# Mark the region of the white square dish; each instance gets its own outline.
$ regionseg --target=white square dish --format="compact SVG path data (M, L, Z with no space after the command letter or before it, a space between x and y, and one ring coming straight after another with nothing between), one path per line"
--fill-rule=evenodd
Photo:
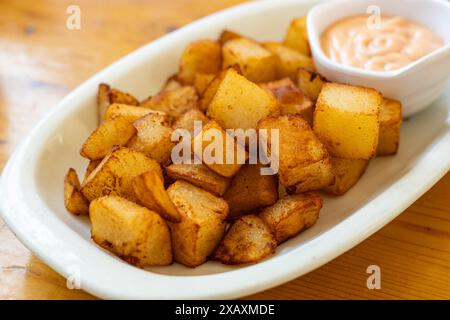
M394 157L377 158L372 161L365 176L345 196L337 198L326 197L319 221L311 228L280 246L274 256L256 265L230 267L214 262L209 262L195 269L190 269L177 264L167 267L139 269L124 262L100 248L91 241L88 219L71 216L63 206L63 180L67 169L72 166L81 172L88 163L79 154L79 147L96 125L95 99L98 83L105 82L143 98L157 91L168 76L176 72L178 59L185 45L196 38L217 37L223 28L233 29L260 40L280 40L291 19L305 14L316 1L300 2L296 0L275 0L249 3L209 16L172 33L136 51L110 66L78 87L45 116L16 150L3 171L0 189L1 214L4 220L22 242L42 260L62 275L80 277L82 289L102 298L129 299L180 299L235 298L273 287L302 275L326 263L365 239L397 216L444 175L450 169L450 90L427 110L404 123L399 153Z

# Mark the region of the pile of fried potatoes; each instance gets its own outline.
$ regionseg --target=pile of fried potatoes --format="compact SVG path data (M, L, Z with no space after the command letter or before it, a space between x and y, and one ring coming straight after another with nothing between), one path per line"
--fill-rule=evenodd
M99 124L82 145L80 153L89 163L81 183L74 169L69 169L64 182L65 207L74 215L89 215L92 226L92 238L97 244L130 263L139 267L171 264L175 261L189 267L195 267L211 259L227 264L245 264L258 262L274 254L278 245L312 226L318 218L322 205L321 191L336 196L344 195L359 180L373 157L397 154L402 119L400 102L383 97L374 89L329 82L314 70L306 32L305 17L292 20L283 42L260 42L225 29L218 40L201 40L190 43L182 54L178 73L170 77L160 92L142 101L106 84L100 84L97 99ZM279 129L279 169L277 175L260 175L261 164L223 164L217 163L173 164L170 158L174 145L170 135L179 127L194 132L194 121L202 121L204 125L196 140L208 128L215 128L226 134L225 129Z

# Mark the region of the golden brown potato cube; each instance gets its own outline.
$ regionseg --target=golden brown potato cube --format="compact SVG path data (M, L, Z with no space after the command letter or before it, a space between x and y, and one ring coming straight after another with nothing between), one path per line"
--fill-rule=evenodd
M168 91L163 91L154 96L147 99L140 103L142 107L149 108L155 110L164 112L170 116L176 119L188 110L197 107L198 97L195 88L191 86L184 86L180 88Z
M178 77L184 85L192 85L194 82L195 75L200 73L209 74L213 74L217 73L221 70L222 58L222 48L218 41L210 40L198 40L190 43L187 47L182 55Z
M228 205L223 199L219 198L204 190L183 181L177 181L169 187L167 191L172 201L177 208L181 216L181 222L170 224L171 233L173 244L174 260L189 267L195 267L205 262L212 253L223 236L225 229L225 221L228 211Z
M103 118L103 116L106 110L110 104L109 96L110 86L104 83L100 83L98 88L97 99L98 121L99 123Z
M228 70L224 70L216 75L207 86L203 92L202 92L200 101L199 102L199 109L203 111L206 111L210 103L214 97L220 84L227 73Z
M133 179L133 188L137 197L142 204L149 209L154 211L161 215L165 219L172 222L180 222L180 215L169 197L164 187L164 182L160 177L159 172L155 171L147 171Z
M130 122L127 117L120 116L101 122L98 126L85 141L80 151L81 156L91 160L96 160L104 158L111 150L115 146L125 146L136 133L136 130Z
M341 84L333 83L325 83L322 88L317 101L314 117L314 132L326 146L331 156L350 159L363 159L368 160L375 156L378 144L379 130L380 123L379 118L380 109L382 102L382 97L376 90L372 89Z
M277 117L269 117L260 121L258 129L267 129L268 143L268 151L273 157L271 135L271 130L278 129L279 136L278 155L278 173L281 184L285 187L290 187L296 185L297 192L302 192L320 189L328 185L333 181L334 177L331 170L331 164L329 155L325 147L314 134L307 122L300 115L289 115Z
M93 160L89 161L89 163L87 167L83 178L83 183L88 177L101 162L103 160L101 159L97 160Z
M280 112L280 108L275 98L271 93L248 80L242 76L234 69L230 68L226 72L220 82L208 106L207 115L218 122L224 129L243 129L256 128L258 121L263 118L269 115L278 115Z
M380 127L378 144L377 151L377 155L383 156L386 155L392 155L396 154L399 146L400 140L400 131L402 123L402 107L400 102L396 100L388 99L384 99L380 112Z
M322 199L317 193L313 192L287 196L279 200L272 206L263 209L259 216L269 227L277 242L279 244L297 235L313 225L319 217L319 213L322 207Z
M234 65L238 65L244 76L251 81L256 82L265 82L275 80L277 70L277 59L273 54L258 43L245 38L238 38L227 41L223 46L223 68L225 69Z
M274 42L268 42L264 43L264 47L278 57L279 61L277 65L277 78L281 78L288 77L295 81L297 77L297 70L302 67L314 68L314 64L312 59L308 56L301 53L295 50L278 43Z
M218 196L223 196L230 184L231 180L220 175L216 173L203 164L172 164L166 168L166 172L169 177L175 180L181 179L186 181L194 185L212 193Z
M194 80L193 86L196 88L197 92L201 95L205 90L214 78L217 75L215 74L211 74L199 73L195 75Z
M282 115L295 114L300 114L312 127L313 116L314 110L314 106L313 102L300 91L295 85L290 78L286 78L279 80L262 84L261 85L262 88L270 90L273 94L277 100L280 106Z
M262 166L258 164L245 164L234 177L230 186L224 196L224 200L226 200L229 206L229 211L228 220L235 219L246 213L250 212L256 209L274 204L278 199L278 180L276 175L262 175L260 171Z
M109 99L111 104L114 103L124 104L129 105L139 106L139 102L135 97L128 93L121 91L117 89L111 88L109 91Z
M222 176L229 178L234 176L248 157L245 147L236 142L234 138L223 130L218 123L211 119L206 125L204 125L201 132L192 139L192 148L193 152L197 158L202 160L210 169ZM220 150L222 146L222 154L219 154ZM216 150L218 153L216 156Z
M110 120L117 117L124 117L131 123L143 117L148 114L153 113L161 113L163 112L151 110L147 108L122 104L114 103L109 106L106 111L104 115L103 120Z
M137 131L136 136L126 146L130 148L142 152L149 157L163 164L166 164L170 162L171 154L174 144L171 140L171 136L173 131L171 127L167 116L160 114L151 113L144 117L137 120L133 124Z
M188 111L182 115L176 120L172 126L173 130L180 129L184 129L189 131L192 137L194 136L194 121L200 121L203 123L201 124L206 124L209 120L199 109L195 108L193 108Z
M161 90L162 91L170 91L178 89L180 89L183 85L178 78L178 74L175 74L168 78L165 83Z
M226 264L230 265L254 263L258 262L275 253L277 245L276 241L270 231L269 227L256 215L246 215L234 221L216 250L214 254L214 259Z
M335 181L331 184L323 189L327 192L334 195L342 195L355 185L360 178L364 173L369 163L369 160L347 159L338 158L332 157L331 160L332 166L332 170L335 177Z
M169 229L165 221L156 213L146 208L120 197L114 196L105 196L92 201L89 208L90 218L92 226L91 232L93 240L99 245L117 255L124 260L139 267L150 266L160 266L172 264L172 254L171 241Z
M144 155L143 153L122 147L113 149L94 170L83 183L81 187L81 191L86 198L90 201L106 195L115 195L123 197L133 201L138 201L132 186L132 180L137 176L147 171L154 170L160 174L161 179L163 179L162 169L156 161Z
M226 30L223 30L219 38L219 43L222 45L231 40L239 38L244 38L243 36L233 31L224 29Z
M284 41L284 45L291 48L296 50L302 54L310 56L311 54L308 38L307 28L306 21L306 17L301 17L293 20L290 25L287 31Z
M311 69L307 68L299 68L297 76L297 85L311 100L316 101L322 88L323 84L326 80L325 78Z
M73 168L70 168L67 173L64 182L64 200L66 209L71 213L75 215L87 215L89 212L89 202L83 195L80 191L81 186L76 172Z

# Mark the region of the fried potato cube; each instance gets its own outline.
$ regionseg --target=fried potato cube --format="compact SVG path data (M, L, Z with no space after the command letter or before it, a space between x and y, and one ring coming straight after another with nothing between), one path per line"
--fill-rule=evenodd
M287 196L279 200L272 206L263 209L259 216L269 227L277 242L279 244L297 235L313 225L319 217L319 213L322 207L322 200L318 193L312 192Z
M292 20L291 22L284 39L284 45L291 48L296 50L302 54L310 56L311 54L308 38L306 19L306 17L302 17Z
M172 254L171 241L169 229L165 221L156 213L146 208L118 196L104 196L91 202L89 209L90 217L92 228L91 232L93 241L102 247L117 255L122 259L138 267L151 266L160 266L172 264Z
M187 47L182 55L178 77L184 85L192 85L194 82L195 75L200 73L209 74L213 74L217 73L221 70L222 58L222 49L219 42L212 40L198 40L190 43Z
M319 74L311 69L307 68L299 68L297 75L297 85L311 100L316 101L318 97L323 85L327 81L324 77Z
M103 120L109 120L113 119L117 117L124 117L131 123L143 117L148 114L153 113L160 113L162 112L152 110L147 108L122 104L114 103L107 108L103 118Z
M162 169L158 163L154 160L137 151L122 147L114 149L110 152L94 170L83 183L81 187L81 191L86 198L90 201L106 195L115 195L126 198L132 201L136 202L137 198L132 186L132 182L135 177L147 171L154 170L159 173L162 180L163 178Z
M109 91L109 99L111 104L115 103L131 105L138 106L139 102L135 97L128 93L121 91L117 89L111 88Z
M218 88L226 74L227 74L228 70L224 70L216 75L207 86L203 92L201 94L201 98L199 101L199 109L203 111L206 111L209 105L214 97L216 93Z
M182 115L176 120L172 126L173 130L180 129L184 129L189 131L192 137L194 136L194 121L200 121L203 123L201 124L206 124L209 120L199 109L195 108L193 108L188 111Z
M369 160L347 159L338 158L332 157L331 160L332 166L332 170L335 177L335 182L322 189L331 194L340 196L347 192L347 191L353 187L364 173L369 163Z
M96 160L104 158L111 150L115 146L125 146L136 133L136 130L126 117L121 116L101 122L98 127L94 130L84 143L80 151L81 156L91 160Z
M207 115L218 122L224 129L244 129L255 128L259 120L269 115L278 115L280 112L280 108L275 98L271 93L248 80L242 76L234 69L230 68L226 72L218 85L216 90L208 106Z
M170 186L167 191L172 201L177 208L181 216L181 222L170 224L171 233L173 244L174 260L189 267L195 267L205 262L210 255L211 255L224 234L226 224L225 220L228 213L228 205L224 200L204 190L180 180Z
M277 245L276 241L270 231L269 227L256 215L246 215L234 221L216 250L214 254L214 259L219 261L225 264L232 265L254 263L258 262L275 253Z
M223 30L219 37L219 43L222 45L231 40L239 38L245 38L245 37L233 31L224 29L226 30Z
M127 147L142 152L149 157L163 164L166 164L170 162L171 153L175 143L171 141L171 137L173 130L171 127L167 116L160 114L151 113L146 116L137 120L133 124L137 132L137 136L127 144Z
M317 101L314 117L314 132L326 146L331 156L350 159L359 159L368 160L375 156L378 143L380 121L379 120L380 108L382 104L382 97L376 90L372 89L341 84L333 83L325 83L322 88Z
M191 86L184 86L180 88L168 91L163 91L154 96L147 99L141 102L141 107L149 108L155 110L164 112L170 116L176 119L188 110L197 107L198 97L195 88Z
M138 199L145 207L158 213L165 219L172 222L180 222L180 216L176 208L170 199L164 187L164 182L157 171L147 171L133 179L133 188Z
M220 175L216 173L203 164L172 164L166 168L166 172L169 177L175 180L181 179L186 181L194 185L212 193L218 196L223 196L225 192L228 188L230 184L231 180Z
M88 177L101 162L103 160L101 159L97 160L93 160L89 161L88 165L85 172L83 179L83 183Z
M330 184L334 178L331 168L331 164L329 155L325 147L314 134L307 122L300 115L289 115L277 117L269 117L260 121L258 129L267 129L268 133L268 152L273 157L275 152L275 156L278 161L279 168L278 172L281 184L288 188L295 185L298 192L302 192L320 189ZM272 146L271 135L271 130L278 129L279 137L278 152L271 150L278 145Z
M314 106L313 102L300 91L295 85L290 78L286 78L279 80L262 84L261 85L262 88L270 90L273 94L277 100L280 106L282 115L295 114L300 114L312 127L313 116L314 110Z
M196 75L195 73L193 85L199 94L202 94L214 78L217 75L215 74L197 73Z
M109 96L110 86L104 83L100 83L98 88L97 99L96 97L97 102L98 120L99 123L103 118L103 116L106 110L110 104Z
M277 59L273 54L258 43L245 38L238 38L227 41L223 46L223 68L225 69L234 65L238 65L244 76L251 81L256 82L265 82L275 80L277 69Z
M80 191L81 186L76 172L73 168L70 168L67 173L65 177L64 184L64 201L66 209L71 213L75 215L87 215L89 212L89 202L83 195Z
M248 157L245 147L236 142L234 138L221 128L219 124L213 120L211 120L205 125L204 125L201 132L192 139L192 148L194 155L200 159L212 170L222 176L229 178L235 175ZM242 159L239 159L239 154L242 154ZM226 161L228 157L230 161ZM243 160L240 164L239 160ZM221 145L222 150L219 149ZM222 153L221 155L216 153Z
M170 76L166 81L161 90L162 91L170 91L178 89L179 89L184 86L183 85L178 78L178 74L177 74Z
M302 67L314 68L314 64L312 58L295 50L278 43L274 42L267 42L263 44L265 48L277 56L279 61L277 65L277 78L281 78L288 77L295 81L297 77L297 70Z
M256 209L274 204L278 199L278 180L276 175L261 175L260 170L262 166L259 164L245 164L234 177L230 186L224 196L224 200L229 204L229 211L228 220L235 219L246 213L250 212Z
M396 154L399 146L400 140L400 131L402 123L402 107L400 102L396 100L388 99L384 99L381 107L380 116L380 127L378 144L377 151L377 155L383 156L386 155L392 155Z

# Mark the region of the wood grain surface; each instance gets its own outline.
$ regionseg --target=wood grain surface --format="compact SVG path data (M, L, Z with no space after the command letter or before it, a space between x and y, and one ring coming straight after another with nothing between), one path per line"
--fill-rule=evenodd
M1 0L0 8L0 166L3 167L14 148L39 118L71 90L95 73L127 53L191 21L218 10L242 2L238 0L130 0L124 1L78 0L72 1L50 0ZM302 277L278 287L247 298L254 299L450 299L450 173L444 178L395 220L367 240L328 264ZM65 280L36 258L17 240L5 224L0 219L0 299L89 299L94 298L83 291L67 289ZM67 30L66 25L66 9L71 4L77 4L81 9L81 30ZM369 290L366 285L368 275L365 269L370 265L378 265L381 269L381 290Z

